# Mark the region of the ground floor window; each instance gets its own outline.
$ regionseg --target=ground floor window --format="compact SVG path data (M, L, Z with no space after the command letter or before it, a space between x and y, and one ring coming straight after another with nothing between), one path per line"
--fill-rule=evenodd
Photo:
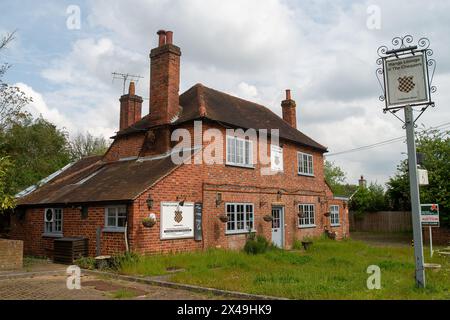
M123 231L125 227L126 219L126 206L110 206L105 208L105 228L111 230Z
M337 205L331 205L330 208L330 221L332 226L337 226L340 224L339 211L339 206Z
M60 208L46 208L44 214L44 224L45 226L44 233L49 234L62 234L62 230L63 210Z
M299 227L315 227L315 208L314 204L299 204L299 212L301 217L299 217L299 222L298 220Z
M226 233L237 233L248 232L254 229L254 208L253 204L239 203L226 203L226 212L228 220L227 223Z

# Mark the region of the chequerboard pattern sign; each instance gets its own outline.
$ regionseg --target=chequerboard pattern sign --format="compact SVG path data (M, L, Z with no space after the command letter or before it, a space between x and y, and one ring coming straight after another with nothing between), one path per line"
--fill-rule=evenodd
M161 239L169 239L190 238L194 237L194 203L185 203L181 205L177 202L161 202L161 228L160 233Z
M428 92L426 75L423 55L417 55L415 56L392 60L387 60L385 68L386 74L387 101L389 106L411 104L423 102L428 100Z

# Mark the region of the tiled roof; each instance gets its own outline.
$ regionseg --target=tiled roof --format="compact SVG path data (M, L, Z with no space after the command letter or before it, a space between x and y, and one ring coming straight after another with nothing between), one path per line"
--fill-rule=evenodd
M206 87L201 84L196 84L180 96L180 103L182 111L179 117L172 125L176 125L197 119L204 118L223 123L228 125L246 129L250 128L259 129L267 129L269 133L271 129L279 129L280 137L294 142L299 144L317 149L323 152L327 151L327 148L291 126L273 112L264 106ZM141 131L145 131L153 125L148 115L135 124L117 133L117 135L123 135ZM206 113L203 117L200 113L200 106L204 106Z

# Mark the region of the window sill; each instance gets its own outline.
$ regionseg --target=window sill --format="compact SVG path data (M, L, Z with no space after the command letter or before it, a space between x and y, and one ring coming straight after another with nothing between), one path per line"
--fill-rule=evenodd
M298 172L298 176L302 176L315 178L314 177L316 176L313 174L299 173Z
M334 227L339 227L342 225L340 224L332 224L329 226Z
M107 233L123 233L125 232L125 228L123 227L106 227L102 229L102 232Z
M301 225L297 227L300 229L304 229L315 228L318 226L314 225Z
M256 231L257 230L253 229L249 232L248 230L236 231L227 231L226 230L225 235L239 235L244 234L255 233Z
M227 166L239 168L248 169L255 169L255 166L251 165L243 165L231 163L226 163L225 165Z
M43 232L42 237L55 238L62 238L63 236L63 234L61 233L44 233Z

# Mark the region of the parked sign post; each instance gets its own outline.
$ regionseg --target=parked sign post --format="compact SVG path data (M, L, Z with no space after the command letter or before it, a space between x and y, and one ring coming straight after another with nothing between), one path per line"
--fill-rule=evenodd
M421 207L421 223L422 227L424 227L428 226L429 230L430 248L430 255L432 258L433 254L432 233L432 228L435 227L439 227L440 225L439 214L439 205L437 204L422 204Z
M414 251L416 268L415 273L416 285L421 288L425 287L425 272L424 265L419 188L414 127L417 120L429 106L434 107L434 103L431 99L431 94L437 90L432 84L435 66L435 60L429 57L434 53L429 47L430 41L426 38L421 38L416 45L412 45L413 37L408 35L403 37L397 37L392 40L393 49L389 50L386 46L379 47L377 51L379 57L376 62L379 66L376 73L383 94L378 98L385 103L384 113L389 112L397 118L402 121L406 130L411 203L414 240ZM414 118L413 107L421 106L418 116ZM404 113L404 119L399 118L397 112L403 109Z

